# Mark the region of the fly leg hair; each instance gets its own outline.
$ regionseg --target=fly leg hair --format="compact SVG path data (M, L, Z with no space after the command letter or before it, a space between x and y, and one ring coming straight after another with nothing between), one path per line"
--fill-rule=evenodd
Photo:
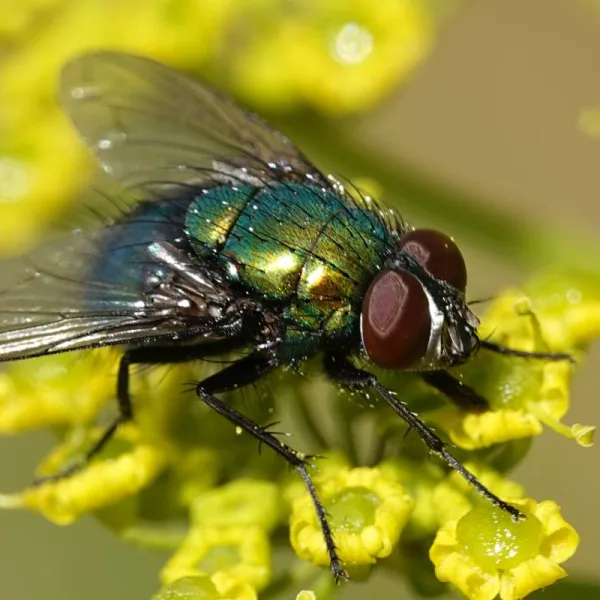
M259 441L269 447L286 460L301 476L312 499L320 526L323 533L332 571L336 581L347 579L347 575L343 569L338 556L325 509L319 498L309 473L307 461L290 447L283 443L274 435L215 396L216 394L232 390L253 383L270 370L277 366L278 362L274 356L262 353L256 353L241 359L217 373L198 383L195 391L202 401L236 426L241 428Z
M112 438L120 426L133 419L133 410L129 387L132 366L138 364L174 364L187 362L232 351L240 347L243 343L237 338L228 338L214 342L187 346L150 346L127 349L120 360L117 378L117 388L118 414L104 431L100 437L81 459L57 473L36 478L32 485L37 486L50 481L57 481L71 476L83 469L106 445Z
M331 378L343 386L355 390L375 390L395 412L412 428L417 432L430 450L442 458L452 469L457 471L483 496L493 504L512 515L515 520L523 518L522 514L513 506L499 498L488 489L447 450L442 440L414 413L408 408L406 404L397 398L395 393L383 386L373 374L355 367L345 355L333 353L325 356L324 364L326 371Z

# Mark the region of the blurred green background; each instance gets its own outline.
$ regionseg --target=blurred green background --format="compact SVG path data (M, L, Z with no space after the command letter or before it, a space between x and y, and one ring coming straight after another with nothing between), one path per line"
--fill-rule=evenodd
M464 189L485 202L522 217L596 240L600 233L600 140L583 132L580 124L582 109L600 108L600 14L591 3L554 0L483 0L465 3L441 30L432 54L417 71L411 81L374 110L348 121L355 141ZM167 557L126 547L90 517L64 529L45 522L39 515L0 511L0 574L3 598L14 600L49 599L148 598L158 587L157 572ZM573 576L600 577L598 499L600 488L598 448L585 449L548 431L534 442L533 450L512 478L526 485L529 496L539 499L554 498L582 537L580 549L566 567ZM470 297L488 297L523 280L528 273L457 236L470 268ZM51 445L50 434L38 434L0 439L1 489L8 492L28 484L35 465ZM577 376L568 422L600 423L600 348L595 348ZM377 591L369 587L369 594L396 595L402 592L381 577ZM366 588L358 584L347 586L341 598L361 598ZM419 213L417 224L428 224ZM403 213L411 221L411 210Z

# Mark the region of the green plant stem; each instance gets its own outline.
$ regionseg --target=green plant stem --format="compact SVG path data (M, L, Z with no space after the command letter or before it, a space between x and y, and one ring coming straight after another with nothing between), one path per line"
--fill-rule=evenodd
M342 403L349 401L343 396L334 400L334 409L336 429L338 443L343 450L345 455L352 466L358 466L359 462L358 457L358 453L354 438L353 425L352 417L348 415Z
M321 429L314 416L314 412L308 403L308 401L302 392L298 391L295 395L295 401L293 405L295 413L301 422L304 432L310 436L312 442L318 450L324 450L329 448L329 444L326 436Z
M527 220L517 213L498 208L498 203L491 203L452 184L441 180L397 158L392 159L381 152L366 147L344 126L320 118L303 115L300 119L283 123L282 128L317 165L321 165L345 176L354 177L370 177L383 187L387 197L396 199L402 211L429 224L447 229L452 235L471 242L505 260L523 268L536 269L548 266L564 266L600 272L600 243L546 224L542 216L539 221Z

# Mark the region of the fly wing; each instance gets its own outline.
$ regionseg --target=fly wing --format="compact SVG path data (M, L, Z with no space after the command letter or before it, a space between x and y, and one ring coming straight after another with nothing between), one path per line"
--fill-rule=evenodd
M163 193L165 187L202 185L206 180L214 180L265 184L280 177L308 177L328 186L327 180L294 146L290 141L255 115L244 110L222 95L201 83L150 59L128 54L104 52L81 56L73 61L63 69L61 100L76 128L96 155L104 171L120 181L126 187L142 191L142 199Z
M173 340L200 334L207 338L217 335L218 320L215 316L215 306L227 301L227 292L202 265L193 263L193 259L172 245L177 242L178 225L171 223L158 227L155 219L132 220L94 231L77 230L66 236L45 244L28 256L7 261L0 265L0 361L51 354L79 348L116 344L145 343L161 338Z
M104 172L125 186L118 198L95 196L83 204L92 220L83 228L41 247L32 255L0 264L0 361L49 354L79 348L112 344L146 343L159 338L175 340L193 334L209 337L217 335L218 309L229 301L227 287L187 250L184 227L185 203L206 185L243 182L261 186L283 178L309 178L325 187L329 183L283 135L208 87L149 59L120 53L96 53L77 58L64 68L61 83L61 100L77 130L96 155Z

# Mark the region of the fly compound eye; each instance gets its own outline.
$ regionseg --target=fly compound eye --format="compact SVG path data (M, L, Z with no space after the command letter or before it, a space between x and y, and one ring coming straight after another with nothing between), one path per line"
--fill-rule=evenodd
M399 241L399 248L411 256L434 277L446 282L462 292L466 291L467 275L465 262L461 252L453 240L448 236L438 231L426 229L418 229L404 235Z
M380 366L387 368L408 368L418 363L426 355L431 327L431 322L428 299L420 282L411 273L383 270L373 281L368 289L363 302L362 315L362 337L365 348L371 359Z

